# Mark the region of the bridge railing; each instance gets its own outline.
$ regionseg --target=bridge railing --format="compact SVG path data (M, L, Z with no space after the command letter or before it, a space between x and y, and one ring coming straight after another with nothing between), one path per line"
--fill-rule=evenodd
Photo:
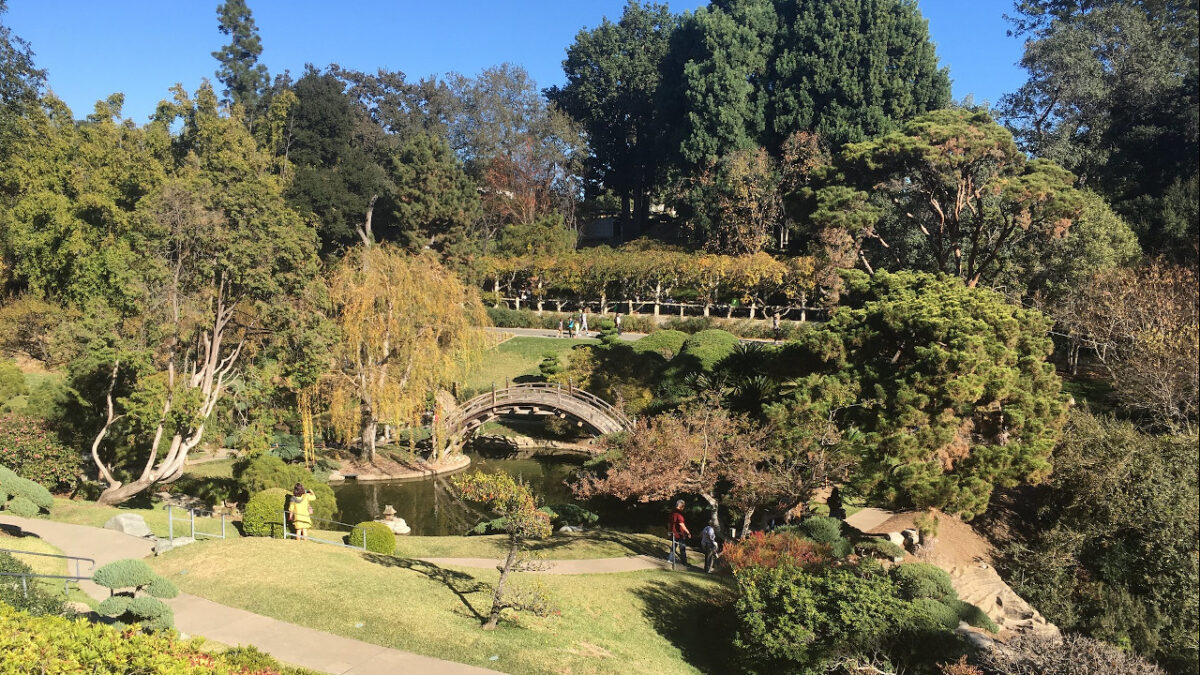
M626 415L605 400L588 392L569 385L565 387L561 384L545 383L520 383L483 393L467 401L449 420L453 423L467 419L480 412L495 407L499 404L527 397L530 393L545 394L547 399L551 396L559 400L566 398L578 400L600 410L624 426L630 426L631 422ZM541 402L551 403L548 399Z

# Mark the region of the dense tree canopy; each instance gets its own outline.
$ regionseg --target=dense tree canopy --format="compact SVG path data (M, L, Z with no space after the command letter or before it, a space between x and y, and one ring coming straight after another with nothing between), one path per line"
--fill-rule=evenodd
M657 139L661 124L658 102L661 71L671 35L678 21L663 4L642 4L633 0L626 7L619 22L614 23L606 19L596 29L579 31L563 62L567 85L547 90L547 97L584 126L592 159L589 178L621 197L624 223L636 219L635 228L643 228L648 214L651 190L659 183L662 167L659 156ZM632 238L633 232L620 232L622 238Z
M852 480L863 492L896 505L943 508L970 517L985 510L993 488L1044 479L1051 469L1048 459L1065 420L1066 403L1052 365L1045 361L1052 348L1046 333L1050 322L1042 315L1010 305L996 292L965 287L957 278L907 272L893 274L882 271L871 277L856 272L849 275L846 296L828 323L813 332L803 344L821 376L858 391L858 402L837 415L841 428L861 432L861 458Z
M1105 195L1137 228L1147 249L1195 262L1197 254L1197 171L1200 166L1200 37L1196 2L1180 1L1126 2L1111 0L1081 3L1058 0L1021 0L1013 23L1017 34L1027 39L1022 65L1029 71L1029 82L1003 100L1000 111L1015 130L1024 150L1057 162L1079 175L1083 183Z
M662 90L667 144L678 165L699 167L729 152L762 146L777 152L785 138L795 131L814 131L836 145L857 141L892 130L896 124L920 113L943 106L949 101L949 79L945 70L939 68L926 24L913 1L889 0L882 2L799 0L719 0L685 18L673 36Z

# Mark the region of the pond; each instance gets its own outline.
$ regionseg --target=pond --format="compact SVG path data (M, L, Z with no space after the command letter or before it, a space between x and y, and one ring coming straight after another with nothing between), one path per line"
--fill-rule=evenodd
M395 508L397 517L405 520L415 535L461 535L486 518L485 514L470 507L453 496L448 475L428 479L397 481L346 482L340 485L332 485L338 504L337 520L348 523L355 523L380 518L384 507L390 504ZM525 480L544 504L576 503L566 482L574 471L586 460L585 456L531 448L514 455L467 453L473 462L465 471L503 472Z

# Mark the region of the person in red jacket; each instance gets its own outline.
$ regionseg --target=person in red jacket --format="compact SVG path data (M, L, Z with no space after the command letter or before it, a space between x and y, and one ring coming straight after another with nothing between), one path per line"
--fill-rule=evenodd
M675 508L670 517L668 527L668 532L671 542L671 548L667 559L673 566L676 561L676 552L678 549L678 561L685 566L687 565L686 558L686 541L691 536L684 519L683 512L685 504L684 500L678 500L675 504Z

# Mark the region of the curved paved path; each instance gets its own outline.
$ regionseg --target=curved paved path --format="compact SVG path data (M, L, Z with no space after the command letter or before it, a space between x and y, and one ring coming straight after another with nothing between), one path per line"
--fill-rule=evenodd
M253 645L287 663L315 670L342 675L388 675L398 673L417 673L435 675L483 675L494 671L419 655L334 635L218 604L199 597L181 593L177 598L167 602L173 607L178 630L191 635L199 635L227 645ZM147 557L152 553L151 541L100 528L2 515L0 525L16 526L24 532L35 535L69 555L95 558L98 567L114 560ZM89 582L81 582L80 587L93 598L102 599L108 596L108 590Z

